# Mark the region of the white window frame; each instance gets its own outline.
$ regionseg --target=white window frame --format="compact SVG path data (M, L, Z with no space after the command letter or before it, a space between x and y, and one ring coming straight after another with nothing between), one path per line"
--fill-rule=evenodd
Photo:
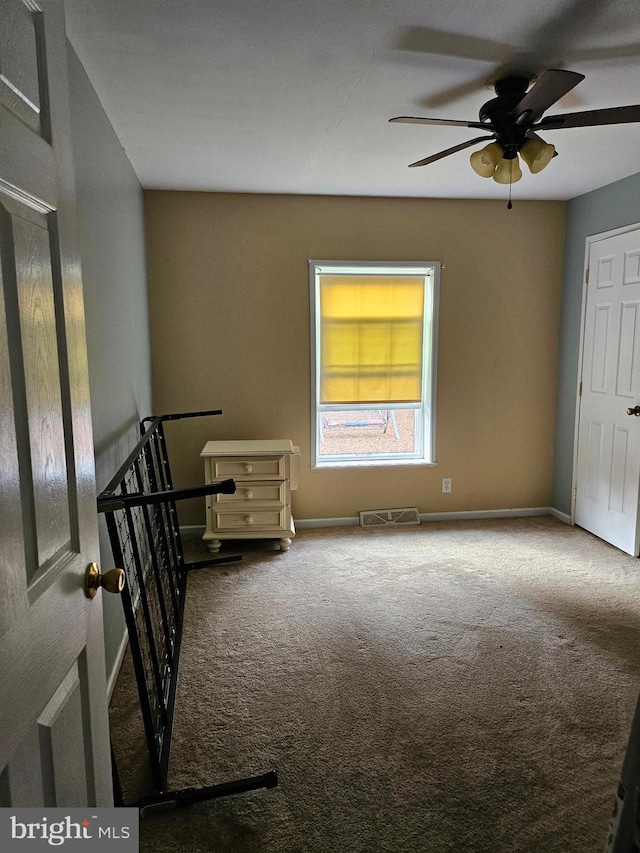
M432 466L436 464L436 396L439 296L441 262L435 261L415 262L384 262L309 260L311 340L311 470L322 470L330 468L420 465ZM423 336L423 357L422 402L417 408L414 404L399 404L393 408L412 408L417 412L416 427L420 429L421 437L420 445L414 453L380 454L361 456L319 455L319 416L324 411L371 409L371 406L345 405L320 405L319 399L320 349L320 331L318 326L320 315L318 277L323 274L398 275L425 275L425 293L424 320L426 332Z

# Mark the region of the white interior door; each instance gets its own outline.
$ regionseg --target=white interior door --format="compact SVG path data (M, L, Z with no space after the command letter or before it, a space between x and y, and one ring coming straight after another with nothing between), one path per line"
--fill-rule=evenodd
M62 0L1 0L0 11L0 383L0 806L107 806L112 805L106 688L100 595L91 602L84 594L85 568L98 555L93 453L80 266L75 249L72 166L68 116L66 46Z
M629 554L639 555L640 419L626 412L640 403L640 229L623 232L591 243L589 253L583 346L582 389L579 414L575 519L576 523Z

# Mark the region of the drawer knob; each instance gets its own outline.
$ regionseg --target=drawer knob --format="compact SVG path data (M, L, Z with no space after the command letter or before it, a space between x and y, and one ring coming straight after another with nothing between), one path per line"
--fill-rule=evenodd
M254 495L253 491L249 490L247 490L245 494L247 500L249 500L253 499Z
M253 467L252 469L252 465L248 464L246 464L245 463L244 468L245 473L249 474L252 473Z
M245 519L246 524L248 525L252 525L254 521L253 517L251 516L246 516Z

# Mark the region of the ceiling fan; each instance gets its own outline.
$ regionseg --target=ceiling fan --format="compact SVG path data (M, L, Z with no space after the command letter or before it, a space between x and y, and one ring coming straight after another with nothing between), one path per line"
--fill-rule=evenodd
M543 72L534 83L531 75L515 74L497 79L493 85L496 95L480 108L479 121L468 121L402 116L391 118L390 122L456 126L478 129L490 134L477 137L410 164L411 167L424 166L489 139L489 144L471 155L471 166L477 174L504 184L516 183L522 176L519 161L519 155L533 174L541 171L556 154L555 147L538 136L538 131L636 122L640 122L640 104L600 109L542 117L543 113L584 79L584 75L566 70L550 69Z

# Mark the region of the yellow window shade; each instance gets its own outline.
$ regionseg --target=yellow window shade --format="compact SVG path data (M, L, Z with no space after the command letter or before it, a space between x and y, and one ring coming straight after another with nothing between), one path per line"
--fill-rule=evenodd
M320 291L320 404L366 404L419 403L422 398L422 372L425 283L424 276L336 275L321 275L319 279Z

